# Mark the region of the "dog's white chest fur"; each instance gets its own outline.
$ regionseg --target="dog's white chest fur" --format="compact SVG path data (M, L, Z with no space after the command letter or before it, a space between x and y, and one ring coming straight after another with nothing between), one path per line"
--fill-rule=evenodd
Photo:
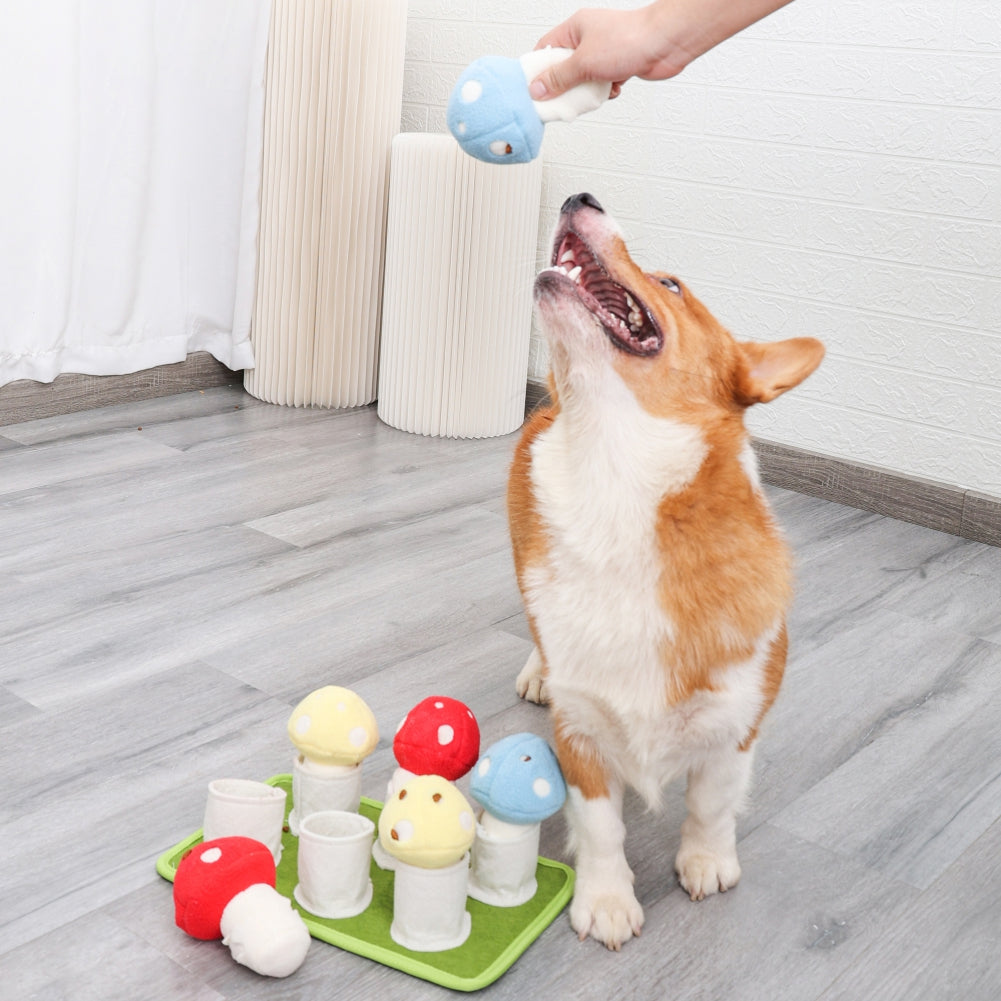
M700 692L680 705L670 705L663 653L679 625L670 620L661 602L661 574L666 553L657 535L658 506L666 494L679 491L692 481L706 456L706 446L698 429L646 414L631 397L619 400L613 418L606 413L586 429L564 412L532 444L531 480L536 506L545 527L548 549L546 563L528 569L523 580L526 602L535 622L548 665L547 686L566 726L603 737L602 747L618 771L653 801L664 781L692 766L701 753L725 741L740 741L755 721L760 706L759 681L772 635L762 637L755 654L747 663L730 667L714 692Z

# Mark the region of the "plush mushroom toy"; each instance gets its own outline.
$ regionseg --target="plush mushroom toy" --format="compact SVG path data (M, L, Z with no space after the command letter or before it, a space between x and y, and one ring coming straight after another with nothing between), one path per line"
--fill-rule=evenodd
M400 724L394 737L393 750L399 767L394 776L393 782L401 783L416 775L438 775L453 783L471 770L477 760L480 748L480 733L477 721L471 710L463 702L444 696L430 696L413 707Z
M440 951L461 946L471 931L471 918L465 907L469 873L467 853L475 837L475 821L472 808L460 791L450 782L439 775L412 776L386 803L378 819L379 841L385 851L395 859L394 915L390 933L394 941L413 951Z
M536 158L540 150L546 123L553 121L573 121L579 114L594 110L608 98L612 84L605 82L585 82L557 97L544 101L532 101L528 85L544 70L569 56L573 50L562 48L547 48L526 53L518 59L495 56L482 57L471 64L460 76L454 87L447 108L447 126L466 154L489 163L500 164L526 163Z
M361 763L377 746L379 735L375 717L365 702L354 691L338 686L326 686L311 693L296 706L289 720L287 733L298 751L293 762L293 807L289 816L289 828L297 836L301 820L311 813L334 809L355 812L359 808L361 784Z
M470 794L483 808L477 827L477 836L473 848L469 895L475 899L497 906L517 906L532 898L537 890L536 874L541 822L560 809L566 799L566 787L555 754L542 738L530 733L515 733L491 745L477 763L471 779Z
M461 701L445 696L434 695L424 699L412 708L398 726L392 746L398 766L389 782L386 795L387 801L414 776L437 775L453 783L467 774L476 762L480 748L480 733L477 721L471 710ZM382 869L393 868L393 859L381 848L381 842L377 841L373 849L373 856Z
M261 974L274 977L286 977L297 970L306 956L310 942L309 931L289 901L275 890L276 870L273 856L267 846L251 838L233 836L197 844L179 863L175 876L173 893L176 925L194 938L205 940L221 939L237 962Z

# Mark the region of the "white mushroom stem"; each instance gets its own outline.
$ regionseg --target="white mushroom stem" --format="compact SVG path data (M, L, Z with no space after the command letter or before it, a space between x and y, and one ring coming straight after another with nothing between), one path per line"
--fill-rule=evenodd
M310 935L306 926L287 898L278 893L273 887L263 883L254 885L236 895L224 909L220 925L223 935L223 943L230 948L234 960L260 974L273 977L285 977L296 971L305 959L310 943Z
M311 759L307 755L300 753L298 760L300 768L304 773L322 778L349 775L361 767L360 763L349 765L328 764Z
M406 769L399 765L394 771L390 779L387 787L386 800L390 799L411 779L415 777L415 773Z
M533 105L543 122L557 121L572 122L578 115L598 109L609 96L612 87L609 82L589 81L578 85L556 98L545 101L533 101ZM528 83L532 82L540 73L571 55L572 49L546 47L525 54L519 58Z
M528 828L540 826L537 824L517 824L501 820L484 810L479 819L479 823L484 833L495 840L516 840L524 836Z

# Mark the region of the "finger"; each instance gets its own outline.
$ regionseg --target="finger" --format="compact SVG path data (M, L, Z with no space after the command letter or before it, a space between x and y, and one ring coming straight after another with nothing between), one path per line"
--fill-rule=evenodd
M565 47L572 48L570 37L564 25L561 25L551 30L539 39L535 46L535 50L543 49L547 47Z
M577 67L577 61L573 55L562 62L558 63L544 71L532 82L529 89L531 97L535 100L543 100L556 97L584 80Z
M573 49L578 46L580 39L576 24L576 14L562 23L551 29L539 39L535 47L536 50L548 47Z

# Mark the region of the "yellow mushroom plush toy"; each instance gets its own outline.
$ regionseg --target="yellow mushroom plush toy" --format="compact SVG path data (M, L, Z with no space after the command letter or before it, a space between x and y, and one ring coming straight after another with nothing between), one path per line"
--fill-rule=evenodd
M398 860L422 868L431 869L448 867L459 861L471 847L475 833L474 813L471 806L456 786L439 776L427 775L414 777L400 789L385 806L379 818L379 836L384 849Z
M395 858L394 915L390 933L395 942L414 951L440 951L461 946L471 931L471 918L465 907L469 874L468 853L475 836L475 820L472 807L456 787L439 775L415 776L396 791L384 807L379 819L379 840L384 850Z
M377 746L379 735L374 715L362 698L349 689L331 685L313 691L295 707L288 724L288 734L297 751L293 764L293 807L289 817L291 833L298 835L299 825L305 816L323 810L357 811L360 802L361 763Z

